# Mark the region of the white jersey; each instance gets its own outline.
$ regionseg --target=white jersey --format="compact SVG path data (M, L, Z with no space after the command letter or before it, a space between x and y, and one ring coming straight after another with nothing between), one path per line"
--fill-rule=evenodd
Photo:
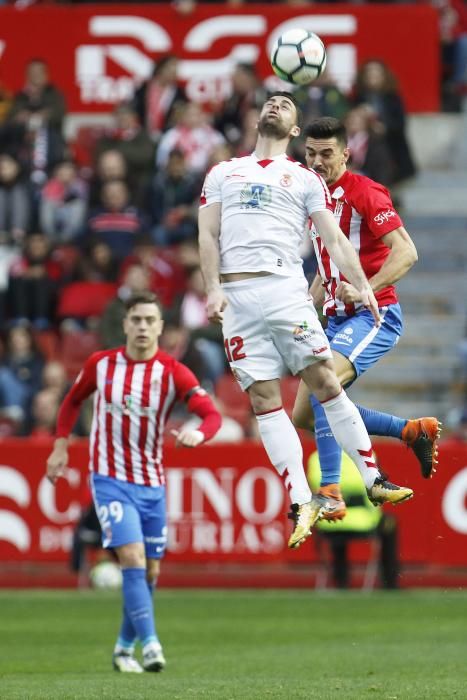
M290 277L303 276L302 263L299 252L304 235L307 219L315 212L332 208L330 195L324 180L316 173L284 154L272 158L259 160L253 155L222 162L212 168L206 176L201 197L200 207L221 203L220 273L253 272L264 271Z

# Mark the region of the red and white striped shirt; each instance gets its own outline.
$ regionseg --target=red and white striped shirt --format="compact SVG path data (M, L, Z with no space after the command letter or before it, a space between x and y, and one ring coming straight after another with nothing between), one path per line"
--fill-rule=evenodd
M337 222L359 255L361 265L367 277L371 277L378 272L389 254L390 250L381 240L385 235L403 225L386 188L365 176L346 171L338 181L329 187L333 204L333 212ZM353 316L361 305L357 304L345 304L335 298L336 289L340 281L347 281L330 257L317 232L312 225L311 234L318 263L318 270L325 288L324 314L328 316ZM379 307L398 302L395 288L391 285L375 293Z
M163 442L165 425L176 399L188 400L188 408L204 419L199 428L208 440L216 433L221 423L221 417L193 374L187 367L159 349L151 360L137 361L128 358L124 347L95 353L88 359L62 404L57 421L56 437L67 437L75 423L82 401L95 392L93 417L90 440L90 470L97 473L124 481L151 486L159 486L165 483L163 468Z

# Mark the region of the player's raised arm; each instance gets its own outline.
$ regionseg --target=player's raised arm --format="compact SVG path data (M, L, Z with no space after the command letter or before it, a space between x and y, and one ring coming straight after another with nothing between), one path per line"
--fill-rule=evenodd
M222 323L224 309L226 305L226 300L220 285L220 263L219 242L221 215L221 204L216 202L210 205L200 208L198 216L200 264L205 283L207 296L207 314L210 321L216 323Z
M347 238L342 232L330 211L324 210L313 213L313 222L332 260L359 293L361 303L370 310L375 320L375 324L379 326L381 322L377 302L370 284L363 271L357 253Z

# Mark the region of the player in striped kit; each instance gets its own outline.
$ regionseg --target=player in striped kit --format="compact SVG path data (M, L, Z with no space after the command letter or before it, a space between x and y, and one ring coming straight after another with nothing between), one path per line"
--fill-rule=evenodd
M244 390L248 392L266 451L288 490L296 519L288 547L298 547L310 533L310 529L323 513L322 503L311 495L303 467L303 453L299 438L282 406L279 380L285 367L302 378L321 403L338 442L358 466L367 488L390 500L410 497L413 491L395 486L382 478L373 460L371 443L359 413L340 386L333 367L329 344L310 300L299 251L308 217L312 216L319 233L359 293L376 326L380 323L375 297L361 268L357 255L332 216L329 192L321 177L286 155L289 140L300 133L298 109L291 93L278 92L270 96L261 110L256 148L253 154L218 164L207 174L202 192L199 216L199 236L201 265L207 289L207 310L210 321L222 323L226 350L231 369Z
M94 392L94 409L90 445L90 464L92 493L102 530L103 547L114 549L123 572L123 619L113 655L113 667L123 672L159 671L165 667L165 660L155 627L152 594L165 550L167 537L163 459L164 428L175 400L185 401L189 410L201 418L202 422L197 430L182 430L177 433L177 445L194 447L214 436L221 424L220 415L192 372L186 367L158 348L158 341L163 328L162 309L156 296L150 292L143 292L130 298L126 303L127 312L124 321L126 347L91 354L64 400L59 411L54 448L47 462L47 476L54 485L68 463L68 437L75 423L83 400ZM136 640L142 644L143 662L142 667L133 656Z
M315 305L323 307L323 313L328 319L326 334L330 341L336 372L343 387L348 386L396 345L402 332L402 315L394 285L417 261L416 249L393 205L387 189L370 179L346 169L350 154L344 125L335 118L323 117L312 122L306 132L306 164L321 175L329 187L336 221L356 251L377 299L382 322L378 328L374 326L372 317L362 305L360 294L339 270L315 227L310 230L318 263L318 272L310 288ZM319 494L327 505L325 519L341 519L345 514L345 507L338 484L340 475L341 449L334 438L323 410L317 398L310 396L307 387L301 381L293 414L295 426L309 429L312 419L311 404L314 414L316 439L322 471L322 479ZM410 446L419 460L424 478L431 476L436 460L440 423L433 417L409 420L357 406L370 434L397 437Z

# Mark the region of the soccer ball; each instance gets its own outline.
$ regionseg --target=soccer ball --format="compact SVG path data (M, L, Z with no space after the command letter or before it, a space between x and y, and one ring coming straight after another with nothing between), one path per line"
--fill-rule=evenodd
M277 76L284 80L297 85L305 85L310 83L320 76L326 66L326 51L323 43L318 35L304 29L290 29L280 36L275 43L271 52L271 65Z
M122 575L120 567L117 564L110 561L102 561L94 566L91 570L89 575L92 586L97 589L108 590L116 590L122 587Z

